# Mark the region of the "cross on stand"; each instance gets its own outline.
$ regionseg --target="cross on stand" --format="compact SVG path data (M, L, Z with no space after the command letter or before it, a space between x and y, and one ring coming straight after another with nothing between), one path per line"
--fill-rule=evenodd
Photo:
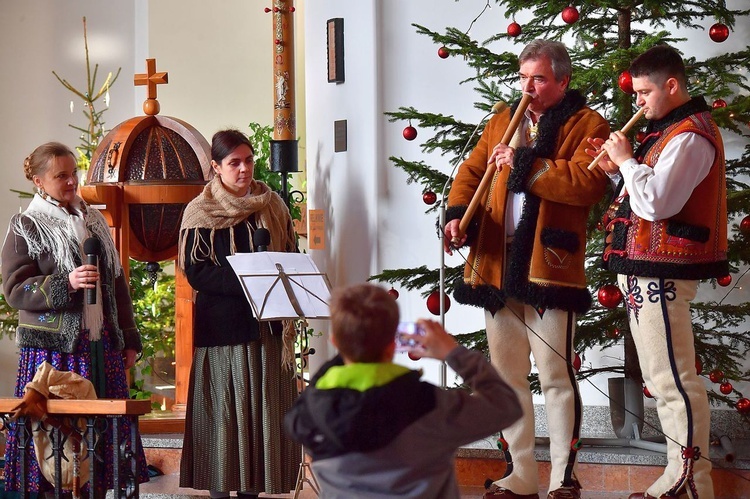
M168 84L168 72L156 72L156 59L146 59L146 73L138 74L134 74L134 86L147 86L147 98L144 102L143 106L144 114L152 116L159 113L160 107L157 97L157 84Z

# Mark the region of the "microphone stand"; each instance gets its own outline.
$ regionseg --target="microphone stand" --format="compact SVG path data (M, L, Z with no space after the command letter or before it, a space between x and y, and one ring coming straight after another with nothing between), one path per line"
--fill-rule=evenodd
M492 108L479 122L468 139L459 155L454 162L453 167L442 189L440 201L439 228L440 258L439 274L440 320L441 327L445 328L445 302L444 298L445 294L445 234L444 230L446 222L446 191L471 142L475 136L479 128L487 117L497 113L501 106L497 102ZM445 361L442 361L439 376L439 381L441 388L446 388L447 378L447 367Z

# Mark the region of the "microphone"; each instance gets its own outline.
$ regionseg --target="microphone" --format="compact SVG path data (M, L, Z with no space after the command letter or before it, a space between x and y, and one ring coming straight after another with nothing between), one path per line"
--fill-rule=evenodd
M83 244L83 250L86 257L86 264L98 266L98 258L101 252L101 245L99 239L92 237L88 237ZM86 304L90 305L92 304L96 304L96 282L95 287L86 289Z
M497 114L505 110L508 106L504 101L499 101L493 105L491 109L490 114Z
M264 252L268 251L268 247L271 241L270 232L265 228L262 227L255 230L253 234L253 243L256 252Z

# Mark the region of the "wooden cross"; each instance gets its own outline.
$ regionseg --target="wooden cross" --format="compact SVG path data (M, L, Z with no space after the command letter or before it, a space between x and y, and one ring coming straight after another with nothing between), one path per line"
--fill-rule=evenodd
M157 84L168 84L168 72L156 72L156 59L146 59L147 73L143 74L134 74L134 84L137 86L147 85L147 99L156 99L157 95Z

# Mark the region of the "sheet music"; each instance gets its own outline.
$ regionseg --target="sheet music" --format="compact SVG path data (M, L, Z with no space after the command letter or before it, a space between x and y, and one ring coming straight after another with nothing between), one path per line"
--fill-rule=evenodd
M239 279L256 316L260 320L294 319L299 317L293 306L281 280L277 264L281 266L288 279L294 294L306 318L329 318L328 303L330 299L330 286L325 275L320 272L309 255L300 253L268 252L257 252L255 253L240 253L228 257L229 262Z

